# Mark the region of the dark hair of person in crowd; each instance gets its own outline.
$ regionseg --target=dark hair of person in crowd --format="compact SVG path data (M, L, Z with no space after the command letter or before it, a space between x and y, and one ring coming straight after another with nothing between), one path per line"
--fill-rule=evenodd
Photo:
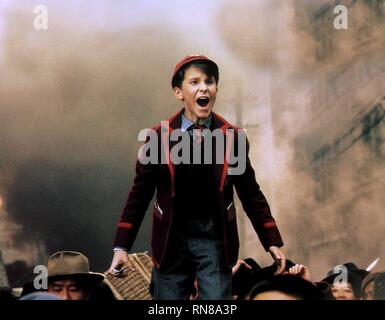
M257 283L251 291L250 296L250 300L321 300L322 296L321 292L313 283L303 279L300 277L292 275L278 275Z
M104 279L103 281L97 284L95 288L91 291L91 296L90 294L89 300L104 301L110 301L117 300L111 288L106 282Z
M5 302L3 301L8 301L15 300L14 296L12 294L10 289L6 287L0 287L0 301Z
M369 273L363 280L361 288L361 299L364 300L374 300L374 282L376 278L380 273L376 272L374 273Z
M244 260L251 268L247 268L245 265L241 265L237 271L233 275L232 292L233 296L237 296L237 300L243 300L247 299L250 292L255 285L261 281L273 277L277 269L277 265L278 264L274 263L269 266L261 268L255 260L251 258L248 258ZM286 271L291 267L295 265L291 260L287 259L285 269Z
M373 294L374 300L385 300L385 272L379 272L374 281L374 285Z
M332 285L324 281L320 281L318 282L314 282L314 283L320 291L322 296L321 299L322 300L336 300L332 292Z

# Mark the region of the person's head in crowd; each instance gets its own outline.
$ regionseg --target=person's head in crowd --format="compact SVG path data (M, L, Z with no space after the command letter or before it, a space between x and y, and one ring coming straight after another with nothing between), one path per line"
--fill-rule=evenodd
M63 300L62 298L56 295L49 293L40 291L36 291L36 292L29 293L25 295L21 296L19 300Z
M237 269L233 271L232 284L232 294L234 299L239 300L244 300L250 292L256 282L256 278L258 275L258 271L262 269L255 260L251 258L246 258L248 259L240 260L244 262L239 264Z
M113 289L112 291L112 286L106 279L96 285L89 298L89 300L106 301L121 300L121 298L114 294Z
M321 300L322 296L320 290L313 283L294 275L277 275L259 282L254 286L250 293L250 300Z
M104 275L99 273L89 272L89 259L79 252L69 251L60 251L62 252L57 252L50 256L47 267L48 271L48 293L55 295L64 300L88 300L96 286L98 284L104 279Z
M380 272L375 278L374 282L373 295L374 300L385 300L385 272Z
M336 300L331 292L331 285L328 283L323 281L317 282L313 282L311 278L311 274L310 270L306 265L300 264L295 264L293 267L289 268L289 270L283 274L288 274L300 277L303 279L313 283L319 290L321 294L321 299L324 300Z
M361 296L362 277L355 272L349 271L347 265L340 265L335 267L327 273L327 276L323 280L331 285L331 291L336 300L360 300Z
M374 300L374 282L375 278L380 274L378 273L369 273L363 280L361 288L361 299L364 300Z
M314 283L320 291L321 293L321 300L336 300L332 292L332 285L324 281L317 281L319 282L314 282Z
M255 260L251 258L246 258L248 259L242 260L246 263L240 265L238 270L233 274L232 287L232 295L238 300L247 300L252 289L256 284L262 281L273 277L277 269L277 265L278 264L274 263L269 266L261 268ZM287 259L286 261L285 270L288 271L291 267L295 265L291 260Z
M0 301L7 301L14 300L14 297L11 292L10 288L6 287L0 287Z

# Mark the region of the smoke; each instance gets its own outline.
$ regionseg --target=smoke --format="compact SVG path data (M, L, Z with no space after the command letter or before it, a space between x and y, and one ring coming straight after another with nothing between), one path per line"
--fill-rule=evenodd
M0 59L0 195L4 203L4 229L13 229L12 233L0 237L0 245L7 264L19 259L31 265L46 263L47 256L58 250L77 250L87 255L94 270L103 271L109 267L116 224L123 208L133 176L133 170L138 148L137 134L141 129L151 127L178 111L180 106L171 94L170 75L175 63L187 54L199 52L207 54L215 51L215 43L209 42L214 33L206 33L209 17L216 7L201 13L195 1L186 2L183 6L175 6L173 2L118 1L113 5L108 1L89 2L68 1L64 4L49 0L41 2L48 7L48 30L33 29L33 13L34 1L24 0L17 3L9 2L1 14L0 35L1 46ZM149 250L149 235L151 215L147 214L134 246L133 251ZM27 259L20 248L36 253ZM218 60L221 64L221 53L217 51ZM224 86L226 82L222 77L221 82Z
M272 72L289 72L296 75L315 69L318 73L320 68L328 65L332 68L344 61L351 59L361 49L368 50L384 48L382 38L384 26L383 20L384 14L383 2L379 0L373 1L343 1L325 0L321 1L305 0L292 0L283 2L278 0L262 1L244 0L236 4L229 1L221 8L217 16L216 23L227 46L244 62L258 67L263 70L267 68ZM332 10L338 5L345 5L348 10L348 30L335 30L333 21L338 16Z
M48 7L48 30L33 29L33 1L25 0L8 4L2 14L0 29L1 50L0 55L0 195L4 204L3 230L9 229L14 232L0 235L0 245L7 264L23 259L29 266L46 263L47 256L58 250L79 250L89 257L92 269L102 271L109 267L116 225L132 182L134 163L139 145L136 136L141 129L151 127L177 111L181 107L171 95L170 75L176 61L187 54L199 52L207 54L214 51L215 43L209 43L213 34L207 32L208 17L215 7L201 13L195 0L176 7L172 1L165 2L149 1L116 2L112 7L109 1L89 2L68 1L64 4L49 0L41 2ZM134 246L133 251L149 250L149 235L151 215L147 214ZM21 248L32 254L28 259ZM221 63L221 54L217 51L218 62ZM225 86L226 81L222 78L221 83Z
M272 109L272 128L274 133L273 162L274 169L269 176L275 215L284 237L285 248L288 258L309 265L315 279L319 279L334 265L351 261L364 268L377 257L384 254L382 247L384 224L381 216L385 204L380 195L382 191L384 145L383 120L385 87L384 42L380 36L384 31L383 8L379 1L284 1L245 1L236 4L229 2L223 7L217 19L218 28L223 29L223 37L228 47L246 64L255 70L255 82L267 73L271 76L267 81L271 98L265 101ZM338 4L345 4L348 8L349 30L336 30L333 26L333 7ZM244 114L251 113L244 109Z
M22 229L22 225L16 223L11 219L9 215L4 209L2 204L0 207L0 238L1 248L4 250L2 256L3 259L9 262L13 262L18 260L22 258L28 265L32 265L36 263L41 258L45 258L45 249L43 243L29 243L25 241L18 241L17 237L20 233Z
M6 236L9 246L3 246L8 262L24 258L29 264L46 263L45 257L57 250L79 250L90 258L92 268L99 270L107 269L111 255L115 226L123 206L131 180L138 147L136 136L140 129L153 126L159 120L175 112L177 106L171 96L168 81L172 65L165 67L165 61L178 59L168 51L179 40L177 35L165 27L156 29L146 26L108 31L97 28L90 30L87 26L75 24L68 16L52 18L48 31L38 31L32 28L30 12L25 9L9 8L5 16L0 81L0 104L1 108L0 127L0 190L7 216L2 224L15 230ZM137 251L148 250L148 218L142 232L139 236L136 247ZM27 259L20 250L21 246L27 251L33 247L43 255Z
M284 209L291 208L297 214L287 223L292 245L290 252L303 258L320 278L331 266L348 261L353 261L364 268L377 257L383 255L382 246L384 225L381 218L385 203L379 196L383 187L380 182L384 173L383 160L383 98L385 88L382 84L385 78L384 65L384 42L378 41L379 32L384 33L384 21L378 18L382 14L379 7L364 1L356 1L348 7L350 28L345 33L332 28L334 15L330 14L334 5L308 8L310 17L305 29L300 27L299 38L305 33L312 36L306 52L312 47L314 60L312 64L303 65L277 81L276 90L284 94L274 100L274 104L278 114L276 125L283 124L281 132L277 131L277 141L289 144L292 148L291 156L292 164L287 172L291 176L292 188L298 195L294 202L285 197L285 186L280 194L283 200L280 207ZM291 114L282 123L281 106ZM292 31L297 32L299 15L293 20ZM303 50L307 43L302 41L298 50ZM303 230L299 236L293 236L295 230ZM299 2L300 8L304 9L303 2ZM291 92L300 92L293 97ZM302 194L308 196L301 199Z

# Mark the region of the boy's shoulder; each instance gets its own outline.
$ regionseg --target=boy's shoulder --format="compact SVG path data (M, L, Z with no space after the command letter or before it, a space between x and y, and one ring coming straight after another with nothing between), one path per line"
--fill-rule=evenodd
M216 113L212 112L213 118L214 116L214 122L215 120L217 124L216 126L222 129L232 129L237 132L237 131L242 130L242 128L235 126L237 125L232 124L228 121L222 116Z
M179 111L179 112L173 115L166 119L162 120L155 125L156 126L151 127L151 129L159 133L163 127L164 130L165 129L171 129L172 131L172 125L169 124L171 124L176 120L179 115L180 117L181 111Z

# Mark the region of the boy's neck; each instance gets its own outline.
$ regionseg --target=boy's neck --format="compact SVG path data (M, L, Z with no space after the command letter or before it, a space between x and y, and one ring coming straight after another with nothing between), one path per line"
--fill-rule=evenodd
M211 117L211 112L208 117L202 118L198 118L195 120L190 118L185 112L184 110L183 114L185 117L196 124L200 125L204 124L205 121L210 117Z

